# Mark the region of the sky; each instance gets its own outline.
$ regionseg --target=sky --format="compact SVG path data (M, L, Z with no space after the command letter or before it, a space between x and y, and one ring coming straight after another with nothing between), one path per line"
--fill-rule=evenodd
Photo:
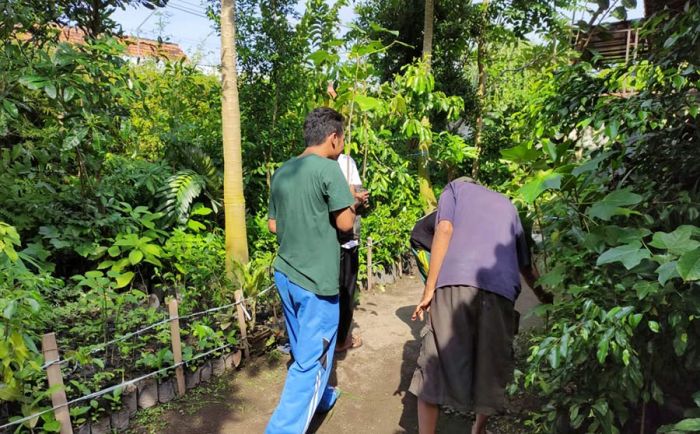
M185 51L189 58L204 66L211 66L220 64L220 37L214 30L211 22L205 15L205 4L197 0L169 0L166 7L152 11L143 7L135 7L127 6L126 10L118 9L111 17L120 24L126 34L144 38L155 39L160 37L165 41L176 43ZM344 7L340 13L342 23L348 23L354 18L353 7ZM300 0L297 8L301 13L304 9L304 1Z
M205 15L205 5L199 0L169 0L167 6L152 11L143 7L135 7L127 6L126 10L117 10L112 16L122 27L125 33L130 35L153 39L160 37L164 40L178 44L183 49L190 59L204 66L214 66L220 64L220 38L213 28L211 22ZM349 23L354 17L353 7L344 7L340 12L341 23ZM643 2L639 0L636 9L629 14L629 18L637 18L643 16ZM302 13L304 1L300 0L297 8Z

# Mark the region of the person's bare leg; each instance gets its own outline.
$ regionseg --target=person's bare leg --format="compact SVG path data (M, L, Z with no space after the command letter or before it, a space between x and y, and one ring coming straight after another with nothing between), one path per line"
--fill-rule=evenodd
M419 434L434 434L436 429L437 420L439 412L438 410L438 406L434 404L428 403L418 398L418 414Z
M477 413L475 422L472 428L472 434L484 434L486 433L486 429L485 429L487 421L489 417L490 416L482 414L478 414Z

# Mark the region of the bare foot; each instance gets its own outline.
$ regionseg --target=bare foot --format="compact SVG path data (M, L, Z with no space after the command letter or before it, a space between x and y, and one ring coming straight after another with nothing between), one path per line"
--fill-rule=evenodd
M342 346L337 346L335 350L336 353L354 349L361 347L363 343L361 338L360 337L352 336L351 339L347 340Z

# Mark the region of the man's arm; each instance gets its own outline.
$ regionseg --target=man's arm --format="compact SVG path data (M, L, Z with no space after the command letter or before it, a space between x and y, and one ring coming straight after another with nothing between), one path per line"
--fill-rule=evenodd
M356 214L355 210L356 204L353 204L352 206L344 208L340 210L334 211L333 214L336 226L337 229L342 232L346 232L352 230Z
M553 303L553 295L545 290L544 290L542 286L536 283L540 276L538 271L534 263L530 266L527 266L520 269L520 273L527 284L533 291L536 296L540 302L545 304L549 304Z
M272 234L273 233L276 234L276 219L270 218L268 220L268 228Z
M423 312L427 310L434 295L436 283L450 243L453 231L453 224L448 220L442 220L437 225L433 239L431 251L431 255L428 275L423 295L412 316L412 320L418 318L423 321Z

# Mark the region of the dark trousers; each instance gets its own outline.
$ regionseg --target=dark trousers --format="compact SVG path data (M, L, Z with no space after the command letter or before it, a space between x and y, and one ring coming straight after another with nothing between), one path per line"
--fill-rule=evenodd
M340 271L339 294L339 307L340 311L337 341L339 345L343 344L347 338L350 331L353 317L354 305L354 297L357 286L357 277L359 265L359 258L358 245L349 249L341 248Z

